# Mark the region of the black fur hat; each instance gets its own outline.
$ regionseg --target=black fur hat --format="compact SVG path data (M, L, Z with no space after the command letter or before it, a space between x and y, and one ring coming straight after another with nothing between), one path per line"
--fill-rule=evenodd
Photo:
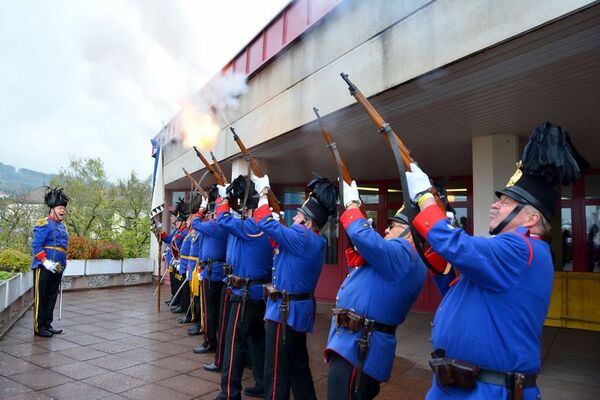
M308 198L298 210L308 217L317 225L319 229L323 227L327 221L329 216L337 214L338 194L338 188L331 183L327 178L318 178L311 181L306 186L312 190Z
M244 205L243 203L246 191L246 187L249 182L250 187L246 204L246 209L256 209L258 205L259 198L259 194L255 191L254 183L250 180L248 180L246 175L240 175L230 183L227 189L227 195L236 199L241 209Z
M47 186L44 197L44 201L47 206L51 209L61 205L66 207L69 201L69 197L64 193L62 188L52 188Z
M503 194L510 197L520 203L531 205L541 212L549 222L554 215L558 201L559 195L557 188L559 184L568 185L578 177L583 169L589 168L589 163L576 151L566 130L550 122L547 121L534 129L530 138L524 150L516 172L511 178L504 189L496 192L498 198Z
M176 204L175 209L173 213L176 217L178 221L184 221L188 218L190 211L189 205L185 202L183 198L179 198L178 202Z
M212 184L207 190L208 194L208 212L213 212L215 208L215 202L216 200L219 196L218 189L216 184Z
M190 198L190 205L189 203L190 208L189 210L190 214L194 214L198 212L202 201L202 196L197 192L195 191L191 193Z

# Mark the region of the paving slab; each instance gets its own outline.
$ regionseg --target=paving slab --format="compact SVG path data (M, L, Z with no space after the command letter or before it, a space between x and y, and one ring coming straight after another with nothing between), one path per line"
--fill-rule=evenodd
M55 319L54 326L65 330L64 334L47 339L33 336L31 311L27 312L0 340L0 399L114 399L168 399L214 399L219 392L220 374L203 370L202 365L213 361L214 354L195 355L190 351L204 340L202 336L187 336L186 329L191 325L176 323L181 314L172 314L164 304L158 313L151 285L123 288L64 293L63 320ZM545 400L600 398L600 332L545 327L542 339L543 368L538 382ZM422 399L431 384L431 373L427 366L427 357L430 351L431 314L410 313L398 331L399 340L391 380L382 385L378 399ZM318 304L314 332L308 336L307 343L315 388L319 399L326 399L328 366L323 355L330 325L330 305ZM253 382L250 371L244 370L243 386L251 386Z

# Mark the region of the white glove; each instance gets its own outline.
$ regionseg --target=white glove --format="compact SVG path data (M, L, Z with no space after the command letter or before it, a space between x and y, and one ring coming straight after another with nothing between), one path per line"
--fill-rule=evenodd
M47 259L42 262L43 266L49 271L53 273L56 273L57 263L54 262L48 259Z
M348 207L349 204L353 202L358 202L356 203L360 204L360 200L359 193L357 186L356 181L353 180L349 186L344 180L343 185L343 199L345 203L343 206Z
M410 166L411 172L406 172L407 184L410 198L413 202L417 202L418 198L418 195L422 194L422 193L431 189L431 185L429 177L414 163L411 163Z
M155 227L158 229L162 229L163 225L161 222L157 222L156 224L155 222Z
M224 199L228 196L227 195L226 191L229 185L229 184L224 185L226 186L218 185L217 186L219 194L219 196L223 199Z
M280 218L281 218L279 214L275 212L272 212L272 217L276 222L280 222Z
M206 210L208 207L208 198L206 197L202 197L202 201L200 207L202 209Z
M252 180L254 183L256 192L260 195L267 194L267 193L270 188L270 183L268 175L264 175L263 177L257 177L254 175L252 175Z

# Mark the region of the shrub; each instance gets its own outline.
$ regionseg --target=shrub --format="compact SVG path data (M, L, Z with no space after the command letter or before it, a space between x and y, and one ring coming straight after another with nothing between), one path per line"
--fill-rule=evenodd
M89 241L87 238L79 236L73 236L69 238L68 248L67 251L68 251L67 255L68 259L89 259L91 255L91 246Z
M20 251L13 249L7 249L0 251L0 270L8 272L26 272L30 269L32 256L27 255Z
M17 274L13 272L0 271L0 282L6 280L7 280L13 276Z
M97 259L108 259L119 260L124 258L123 248L120 244L106 241L100 241L96 243L97 249Z

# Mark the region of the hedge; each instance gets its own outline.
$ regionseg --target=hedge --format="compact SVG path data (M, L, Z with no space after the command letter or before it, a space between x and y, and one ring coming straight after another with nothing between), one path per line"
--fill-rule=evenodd
M68 259L124 259L124 252L122 246L117 243L102 240L92 241L84 237L74 236L69 238L68 251Z
M23 252L13 249L7 249L0 251L0 271L12 272L16 273L21 272L27 272L31 266L32 256L23 253Z

